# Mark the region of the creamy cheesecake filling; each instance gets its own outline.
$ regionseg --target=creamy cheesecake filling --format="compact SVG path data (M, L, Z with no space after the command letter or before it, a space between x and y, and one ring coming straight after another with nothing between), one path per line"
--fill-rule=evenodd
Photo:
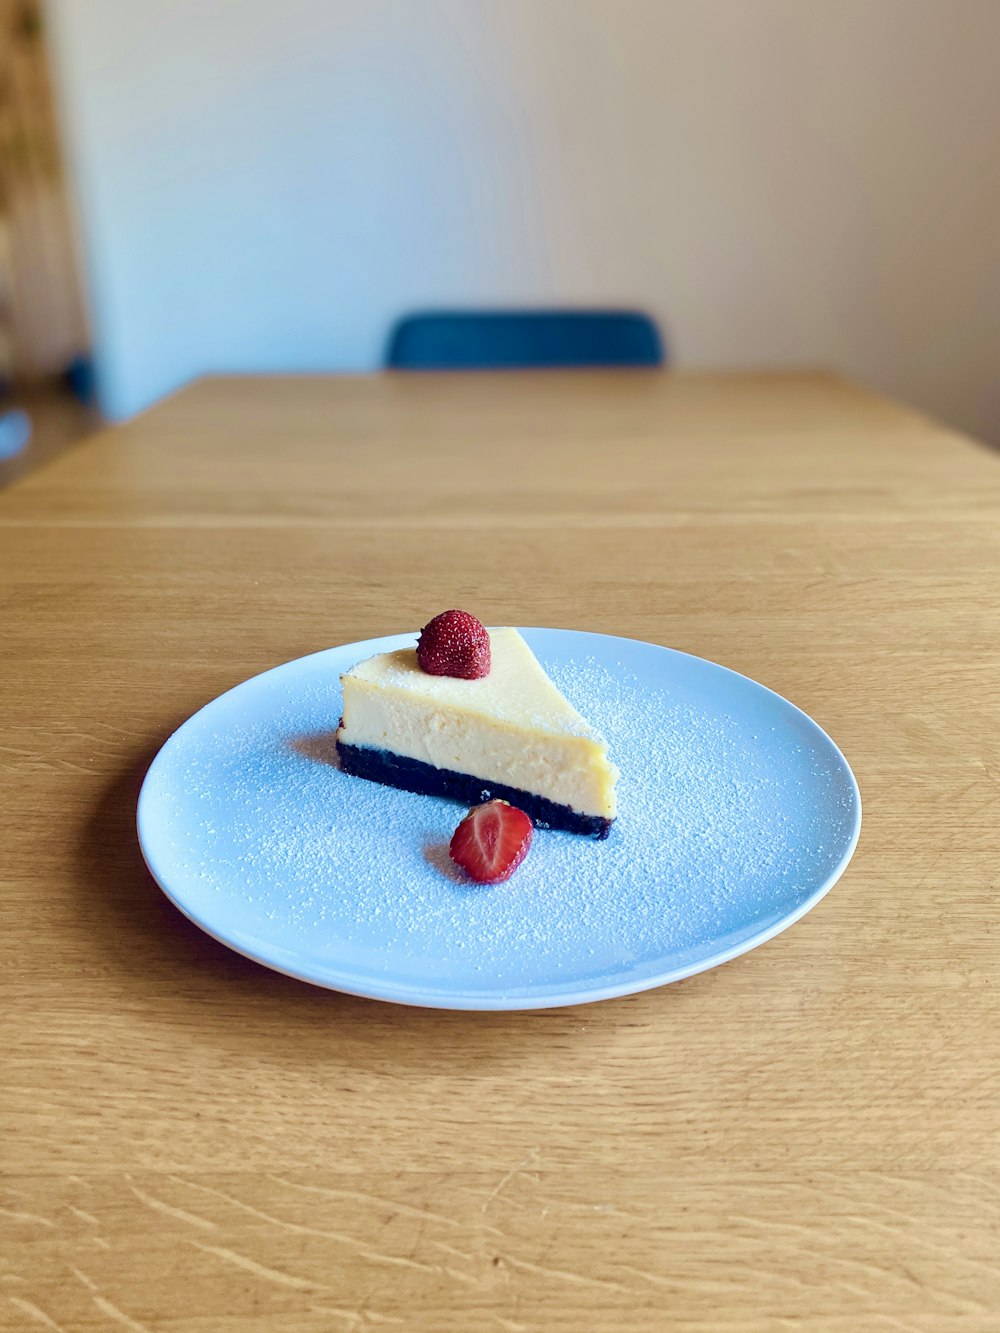
M417 666L415 650L403 650L367 660L343 677L343 721L337 740L345 745L383 749L423 763L538 794L579 812L611 819L615 817L615 784L619 772L609 760L605 741L555 688L517 631L495 628L491 633L492 666L489 677L468 681L427 675Z
M512 727L494 727L426 700L416 700L385 689L377 691L349 678L344 683L344 724L337 739L348 745L386 749L407 758L536 793L581 812L613 818L615 813L613 782L605 748L589 738L572 736L546 737Z

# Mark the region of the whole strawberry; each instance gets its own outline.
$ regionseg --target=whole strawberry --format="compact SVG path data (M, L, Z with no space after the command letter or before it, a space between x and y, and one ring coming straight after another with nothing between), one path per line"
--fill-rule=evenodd
M489 633L481 622L469 613L461 610L449 610L433 618L421 631L417 647L418 662L422 670L428 674L470 679L482 678L489 674L491 662Z
M495 799L471 809L458 826L451 840L449 849L451 857L474 880L481 883L497 883L506 881L523 861L530 847L533 833L533 823L527 814L503 801Z

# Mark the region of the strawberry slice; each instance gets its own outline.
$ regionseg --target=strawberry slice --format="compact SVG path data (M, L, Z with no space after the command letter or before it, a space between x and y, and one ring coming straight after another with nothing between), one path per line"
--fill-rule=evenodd
M481 883L497 883L506 881L523 861L530 847L533 831L532 821L527 814L501 800L492 800L471 810L458 826L450 842L450 856L474 880Z

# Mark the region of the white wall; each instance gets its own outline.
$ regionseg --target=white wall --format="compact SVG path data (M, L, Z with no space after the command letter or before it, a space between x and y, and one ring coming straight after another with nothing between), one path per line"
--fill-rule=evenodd
M281 0L51 0L67 135L76 178L106 410L125 416L193 375L214 370L365 369L377 366L390 320L412 307L453 303L630 302L649 308L665 325L677 364L688 367L827 365L893 392L979 434L1000 437L1000 0Z

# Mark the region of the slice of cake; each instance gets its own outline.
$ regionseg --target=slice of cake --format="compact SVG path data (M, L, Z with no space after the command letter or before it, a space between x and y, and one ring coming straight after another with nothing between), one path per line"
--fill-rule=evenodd
M424 646L430 623L421 639L421 652L406 648L367 659L342 676L343 714L336 740L343 771L417 793L440 796L472 805L501 798L527 813L536 825L605 838L615 817L615 786L619 772L609 760L606 741L557 690L516 628L494 628L485 640L485 673L470 679L451 674L430 674L420 663L430 661Z

